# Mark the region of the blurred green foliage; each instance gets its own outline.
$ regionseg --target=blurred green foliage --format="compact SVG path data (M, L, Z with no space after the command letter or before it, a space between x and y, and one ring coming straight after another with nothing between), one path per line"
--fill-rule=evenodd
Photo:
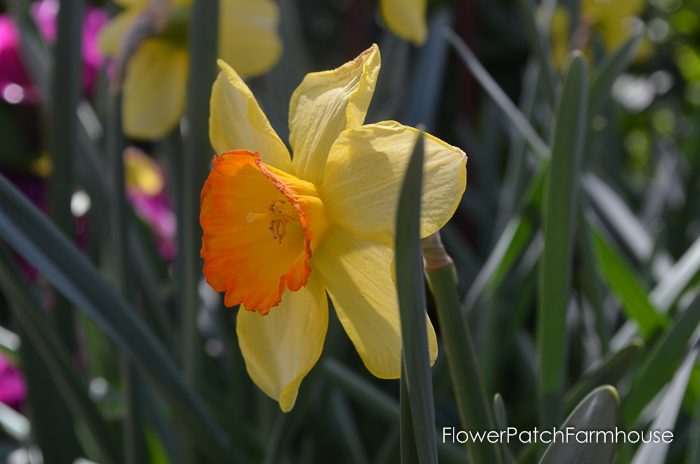
M373 0L279 0L283 54L275 69L249 82L282 140L286 140L288 98L305 73L339 66L375 41L381 47L383 68L367 121L390 119L419 125L469 153L467 191L454 218L441 233L456 272L429 273L428 307L440 340L440 355L432 372L432 383L435 423L414 426L436 428L438 462L483 462L487 455L503 462L610 462L663 463L692 463L700 456L700 369L697 364L700 270L700 0L654 0L640 5L636 34L610 50L577 1L456 0L430 1L428 41L416 48L386 31ZM178 129L159 142L122 140L108 88L110 66L102 64L96 86L73 102L56 99L56 82L81 75L55 60L71 42L45 43L32 18L30 0L8 0L1 8L19 27L22 61L39 97L32 103L0 102L0 326L20 336L22 348L0 336L2 351L24 371L29 393L18 412L0 410L0 453L4 460L40 448L47 463L65 463L82 456L98 462L399 462L401 413L399 382L374 379L367 373L336 319L332 318L323 357L302 385L296 407L286 415L249 380L235 336L235 314L202 281L196 255L199 245L194 199L201 188L201 173L186 160L206 142L205 110L190 104L193 134ZM673 429L675 440L667 447L629 445L576 448L512 443L490 449L441 443L442 426L464 428L472 424L525 429L562 423L566 420L582 428L618 426L640 431L656 427ZM176 238L179 259L162 256L153 226L123 196L119 166L122 141L143 150L163 167L170 204L186 231ZM46 209L47 158L58 159L50 133L67 118L77 126L61 155L73 169L63 177L63 200L85 191L92 205L76 219L67 238L38 210ZM575 84L565 85L567 66L555 62L555 6L572 12L563 41L566 54L577 47ZM46 310L62 294L71 319L68 330L76 345L65 344L66 325ZM194 75L190 96L206 97L213 68ZM206 43L207 11L200 11L202 23L190 29L190 43ZM406 245L396 252L410 263L417 250ZM422 288L422 278L414 272L407 287ZM117 11L111 2L94 2L111 11Z

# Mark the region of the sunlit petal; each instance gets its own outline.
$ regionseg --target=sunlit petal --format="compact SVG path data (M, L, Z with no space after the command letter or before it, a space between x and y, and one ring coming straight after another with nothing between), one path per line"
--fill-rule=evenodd
M282 44L277 32L279 20L279 11L277 5L270 0L222 0L220 4L219 37L219 56L242 76L253 76L261 74L269 70L278 60L282 51Z
M260 108L253 94L237 73L223 61L219 60L220 72L213 86L210 107L210 140L217 153L242 149L258 152L264 162L286 171L290 169L291 163L289 152L272 127L267 118Z
M124 37L127 31L141 13L142 8L132 8L120 13L108 22L100 32L98 42L100 51L107 56L113 56L117 54L119 50Z
M384 21L392 32L401 38L417 45L422 44L426 39L427 33L426 18L427 0L380 0L380 9L382 17Z
M350 232L339 227L334 227L328 232L312 261L312 267L321 275L342 324L369 371L378 378L396 378L400 377L401 346L400 323L396 287L391 275L394 252L390 246L359 239ZM435 361L437 354L437 345L434 329L427 319L431 364Z
M237 319L237 336L248 372L255 383L269 396L278 401L282 410L286 412L294 406L301 381L319 359L323 346L328 324L328 311L325 291L318 278L312 277L307 286L296 292L286 292L280 305L266 316L240 308Z
M320 182L327 155L331 146L340 133L347 128L362 126L375 87L380 65L380 55L378 46L374 45L355 59L334 70L307 74L302 82L292 95L289 114L290 140L294 155L292 172L297 176L316 183Z
M124 130L127 135L133 138L151 140L160 138L166 135L177 126L185 108L185 91L188 69L188 59L186 50L163 41L154 39L145 41L130 60L123 92L124 105L123 114Z
M410 157L420 131L394 122L384 122L345 131L333 146L328 159L321 188L327 213L332 222L342 225L359 236L388 243L393 240L399 193ZM425 133L425 158L423 191L421 215L421 237L427 237L441 228L454 214L466 186L466 156L461 150Z

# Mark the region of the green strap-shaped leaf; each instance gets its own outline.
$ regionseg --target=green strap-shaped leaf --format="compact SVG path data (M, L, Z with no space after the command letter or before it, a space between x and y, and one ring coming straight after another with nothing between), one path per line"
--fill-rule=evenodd
M421 133L413 150L402 186L398 204L396 228L396 278L401 326L402 346L402 371L401 380L407 392L410 406L410 420L406 416L409 409L404 407L405 398L401 398L402 427L406 424L411 424L413 429L418 462L424 464L437 463L437 440L435 428L434 400L431 375L425 310L426 306L420 239L420 223L424 154L424 139ZM404 448L402 443L402 458L404 455Z
M209 106L212 82L216 79L216 64L218 40L219 3L206 0L195 0L192 9L189 36L189 77L187 87L187 113L188 129L184 142L184 150L182 158L182 203L178 212L178 234L182 234L182 248L178 250L181 269L180 295L182 304L183 362L186 380L192 385L197 375L197 359L201 352L201 345L198 340L196 315L199 307L198 288L201 277L200 240L202 234L199 222L199 210L200 192L208 173L210 155L214 153L209 140Z
M614 293L619 299L623 309L628 318L636 322L642 335L646 340L667 324L668 319L651 304L648 294L637 279L632 271L623 260L606 242L599 232L594 231L593 235L596 253L600 269L602 274Z
M125 301L133 301L133 278L129 271L128 240L128 206L125 189L124 166L124 159L123 155L125 143L122 132L121 98L113 97L109 99L108 154L110 165L111 183L110 225L112 232L111 242L112 248L112 261L116 288ZM138 372L126 354L121 354L121 384L124 396L123 442L125 463L143 462L146 458L146 445L141 410L141 391Z
M568 427L574 432L578 431L613 431L617 425L619 404L619 397L614 387L608 386L601 386L592 392L582 400L558 430L566 433ZM560 440L549 445L539 464L607 464L613 462L616 446L612 441L593 443L582 443L578 440L572 438L567 441Z
M337 422L342 442L346 447L347 452L354 462L362 463L370 461L352 411L349 406L345 396L339 392L335 392L330 399L332 416Z
M437 8L431 15L428 26L429 33L425 43L418 50L414 75L408 94L409 98L401 122L409 126L415 126L422 125L430 132L434 127L440 102L447 62L449 46L441 32L453 22L452 13L448 7Z
M661 389L673 376L686 353L688 344L700 321L700 292L693 299L689 304L675 319L672 326L665 331L645 357L641 366L623 402L622 415L623 426L630 427L634 426L640 413Z
M499 393L494 395L493 402L493 410L494 420L496 427L499 431L507 431L508 427L508 421L506 407L502 397ZM503 454L502 461L506 464L515 464L516 461L507 445L503 445L501 448Z
M13 315L26 339L21 348L30 389L31 400L34 407L34 417L39 419L34 423L41 446L45 446L44 453L52 454L46 458L48 463L63 459L74 459L79 456L64 453L76 453L78 449L70 449L73 445L77 448L76 439L72 428L67 428L67 434L58 434L50 429L66 425L65 417L55 414L66 414L67 410L72 413L72 419L78 419L88 426L89 437L94 443L103 462L116 463L120 462L120 454L111 437L106 423L95 405L88 397L86 387L77 376L69 353L37 300L25 282L21 278L17 268L12 262L4 247L0 247L0 288L9 299ZM56 443L56 439L71 440L66 443ZM47 430L41 430L42 427L52 427Z
M594 389L597 385L606 384L614 384L636 367L638 359L641 355L644 345L643 341L639 339L635 339L628 345L616 352L601 360L599 364L591 367L574 385L568 392L566 396L566 403L568 409L572 408L583 399L586 394Z
M497 241L488 257L471 286L464 300L464 314L468 314L486 290L492 290L498 286L504 277L510 271L513 264L520 256L534 234L533 226L529 218L517 215L510 219L503 232Z
M523 15L531 48L533 49L540 67L540 75L542 79L542 90L551 108L554 104L556 99L556 92L558 83L556 80L550 51L546 44L548 44L546 37L546 30L543 30L538 23L537 18L538 13L537 3L530 0L518 0L518 5Z
M683 255L664 275L650 294L650 299L662 312L668 312L682 294L700 272L700 236Z
M400 418L400 407L392 397L374 385L364 377L355 373L336 360L330 357L326 357L321 364L324 374L329 381L343 390L355 403L360 405L377 417L390 423L396 423ZM439 440L438 445L439 463L462 464L466 463L466 458L462 450L458 446Z
M540 265L538 321L539 379L541 426L552 426L560 422L563 414L563 391L565 380L567 346L566 315L570 296L573 241L573 233L575 229L581 158L587 119L587 108L588 80L585 60L581 54L575 53L569 61L557 110L551 161L547 180L543 217L544 247Z
M672 264L667 251L654 250L654 243L648 231L629 208L625 202L615 191L612 187L594 173L588 172L582 177L582 186L596 213L615 234L620 237L620 241L631 253L638 262L644 263L653 258L651 265L651 273L654 278L659 279L663 277Z
M56 41L54 49L54 63L61 63L51 68L51 97L53 110L50 114L51 131L50 144L52 159L52 169L48 184L48 201L50 214L56 226L69 237L74 237L75 219L71 212L71 201L74 187L75 155L78 145L78 118L77 111L82 89L82 28L84 13L84 2L65 2L58 12ZM65 299L59 296L54 303L51 314L67 347L73 352L75 345L74 323L75 318L73 309Z
M635 34L628 39L616 50L607 56L593 74L591 79L590 98L590 112L593 116L599 112L609 96L613 85L618 76L628 67L635 55L643 39L643 34Z
M699 349L695 347L686 357L684 362L676 372L658 408L656 417L649 429L649 431L663 433L674 429L693 368L697 361ZM665 464L670 442L663 440L643 443L635 454L631 464Z
M191 431L203 444L202 449L217 458L231 459L230 446L226 437L212 418L199 397L187 387L175 365L153 333L139 320L113 287L106 282L82 253L77 250L56 227L2 176L0 176L0 233L14 249L30 263L71 302L99 325L160 389Z
M445 34L446 38L452 45L462 60L472 73L479 83L503 112L506 117L512 122L515 129L519 131L528 144L539 159L544 159L549 157L550 151L547 145L537 133L517 107L509 98L481 64L473 53L466 44L455 32L450 29L446 29Z
M29 420L23 415L4 403L0 403L0 429L11 438L23 444L28 443L31 427Z
M578 215L579 226L577 230L577 254L580 259L580 271L576 276L576 285L585 300L592 309L595 319L596 332L602 353L608 353L612 329L605 310L605 294L603 286L603 279L595 256L593 240L590 227L585 219L586 199L580 197Z
M512 217L491 251L486 261L471 286L463 304L463 312L466 317L485 292L495 290L509 273L535 235L536 231L533 218L524 213ZM539 171L530 182L526 190L525 200L523 205L537 211L541 211L543 191L549 168L549 162L545 161Z
M400 447L400 460L402 464L420 464L421 460L426 458L420 457L419 452L417 447L416 432L414 428L410 402L410 396L408 392L408 384L405 364L402 360L402 365L400 381L400 394L399 398L400 414L400 425L399 429L400 433L399 439ZM431 456L427 459L433 459Z

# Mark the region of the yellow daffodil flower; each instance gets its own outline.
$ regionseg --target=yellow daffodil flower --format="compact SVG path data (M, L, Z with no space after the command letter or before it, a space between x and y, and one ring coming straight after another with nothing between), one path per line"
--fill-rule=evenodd
M399 378L401 342L396 287L392 278L394 229L399 190L419 130L391 121L363 124L380 68L380 54L376 45L337 69L308 74L291 97L289 114L290 142L294 158L274 131L248 88L233 69L223 62L211 96L210 138L217 155L202 191L200 220L203 231L201 254L204 260L204 274L211 288L224 293L226 306L242 305L237 316L237 336L250 377L268 395L279 402L282 411L289 411L294 405L300 383L320 357L328 324L327 291L343 326L370 372L380 378ZM426 133L421 236L426 237L440 229L454 213L466 186L466 155L460 150ZM428 322L430 356L433 363L437 354L436 336Z
M562 69L568 55L572 48L569 41L570 27L570 15L568 9L562 6L557 6L553 13L550 29L551 41L551 49L552 59L557 68Z
M581 11L582 21L598 31L605 46L606 50L613 50L620 46L634 31L630 20L642 13L646 5L646 0L583 0L581 6Z
M427 4L427 0L380 0L379 4L381 15L388 28L400 38L418 45L422 44L426 40L427 34L426 16Z
M174 0L174 19L162 34L144 41L129 62L123 90L123 124L125 133L131 137L149 140L161 138L176 127L185 109L186 97L185 92L188 73L187 29L186 22L192 0ZM221 0L219 20L219 56L233 66L243 76L254 76L267 72L277 61L281 53L281 42L277 34L279 12L276 4L271 0ZM107 56L116 56L125 34L147 6L149 0L114 0L126 9L109 22L100 35L100 48Z
M124 173L127 190L135 190L146 196L152 197L162 192L165 186L165 181L158 163L141 150L134 147L130 147L125 150L124 157Z
M646 0L582 0L580 7L579 29L574 32L574 40L573 47L568 40L571 29L571 15L566 7L558 6L553 14L551 30L553 58L558 67L562 67L570 48L585 48L591 34L598 34L606 51L610 52L616 49L635 32L634 21L643 12L646 5ZM651 44L645 38L638 52L636 59L641 60L648 56L651 51Z

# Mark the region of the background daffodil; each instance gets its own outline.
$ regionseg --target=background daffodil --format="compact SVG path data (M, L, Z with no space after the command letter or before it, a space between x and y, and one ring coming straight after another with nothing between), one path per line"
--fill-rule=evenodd
M638 16L642 14L646 6L646 0L582 0L580 7L578 30L573 31L573 45L569 40L571 32L571 15L567 7L557 6L552 19L551 33L552 41L552 51L555 63L561 68L565 62L568 52L573 48L586 48L592 35L598 35L605 50L609 52L616 49L635 32L635 20L641 24ZM651 44L645 38L637 54L638 60L648 56L651 50Z
M380 0L379 5L382 17L388 28L399 37L415 44L419 45L426 41L427 33L426 14L427 6L427 0Z
M613 50L620 46L634 31L630 20L642 13L646 5L646 0L584 0L581 5L581 9L582 21L599 32L604 43L606 50Z
M173 0L173 8L169 22L162 33L141 43L128 65L123 91L123 124L125 133L131 137L150 140L160 138L176 127L185 109L185 92L188 72L187 25L191 0ZM230 64L243 76L254 76L267 72L277 61L281 53L281 42L277 34L279 12L276 4L270 0L221 0L219 22L219 56ZM109 22L100 36L100 46L105 55L116 56L126 33L148 5L148 0L115 0L126 9Z
M213 87L211 102L210 139L218 155L201 193L202 254L206 279L214 290L224 292L226 306L243 305L237 316L237 335L249 374L257 385L286 411L293 407L300 383L321 355L328 323L327 291L334 304L338 317L369 371L379 378L398 378L400 374L400 325L395 284L392 279L394 223L400 186L419 130L391 121L363 125L380 67L380 52L375 45L355 59L334 70L308 74L292 95L289 112L290 142L294 155L293 159L261 110L250 90L231 67L220 61L221 71ZM426 134L424 195L422 201L421 235L425 237L439 230L454 213L466 186L466 155L459 149ZM428 322L431 361L438 355L434 330Z

